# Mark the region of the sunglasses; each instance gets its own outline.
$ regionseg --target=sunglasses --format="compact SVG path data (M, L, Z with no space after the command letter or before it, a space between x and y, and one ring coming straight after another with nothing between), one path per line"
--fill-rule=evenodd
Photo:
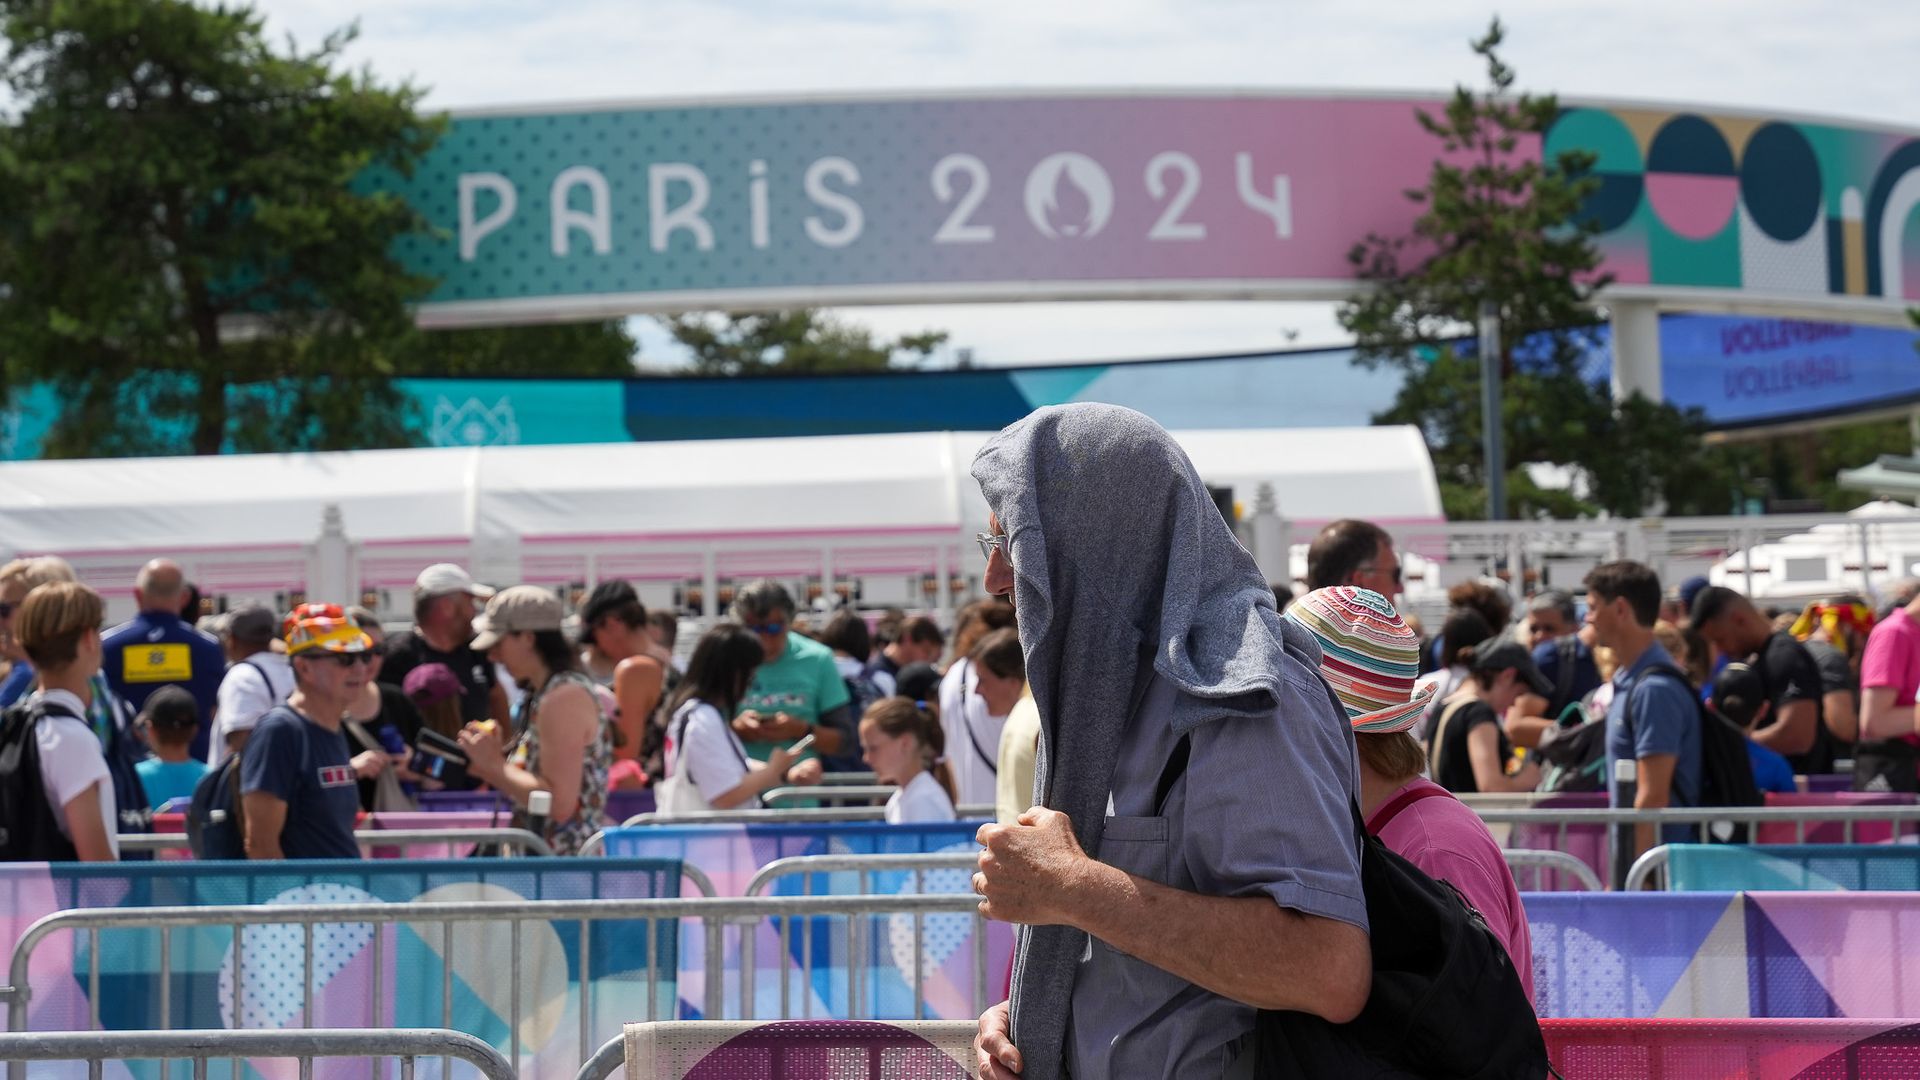
M371 650L354 653L327 653L326 655L343 668L349 668L359 664L370 664L377 654Z
M746 628L755 633L764 636L777 636L785 633L787 629L786 625L782 623L770 623L766 624L747 624Z

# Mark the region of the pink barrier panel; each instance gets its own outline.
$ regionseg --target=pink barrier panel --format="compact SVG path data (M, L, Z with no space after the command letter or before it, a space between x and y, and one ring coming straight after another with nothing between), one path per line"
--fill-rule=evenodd
M1790 844L1802 842L1823 844L1858 843L1884 843L1894 838L1893 825L1887 822L1871 822L1854 824L1850 840L1845 823L1827 822L1804 826L1804 839L1798 828L1790 823L1765 824L1758 828L1755 842L1762 844ZM1768 793L1766 797L1768 807L1894 806L1915 804L1917 798L1911 793L1848 792L1835 792L1790 794ZM1913 834L1915 826L1903 827L1903 834Z
M1920 1076L1920 1026L1890 1021L1822 1020L1548 1020L1541 1023L1554 1067L1571 1080L1900 1080Z

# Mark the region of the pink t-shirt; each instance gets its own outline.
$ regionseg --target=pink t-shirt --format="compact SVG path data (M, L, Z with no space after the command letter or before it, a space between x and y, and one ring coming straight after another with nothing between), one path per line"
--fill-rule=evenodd
M1896 690L1895 706L1913 706L1920 691L1920 627L1902 607L1876 625L1869 635L1861 666L1861 688L1890 687ZM1907 741L1920 743L1920 737L1909 735Z
M1386 806L1402 794L1416 788L1431 788L1444 796L1421 798L1406 805L1376 835L1386 846L1436 879L1451 883L1483 917L1505 946L1517 969L1530 1002L1534 999L1530 933L1522 900L1501 851L1484 823L1471 809L1426 778L1415 778L1381 805Z

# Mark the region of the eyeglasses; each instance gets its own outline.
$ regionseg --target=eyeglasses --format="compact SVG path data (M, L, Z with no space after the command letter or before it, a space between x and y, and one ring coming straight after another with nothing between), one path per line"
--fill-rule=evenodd
M1397 564L1392 571L1391 578L1395 585L1403 585L1403 568ZM1376 565L1372 563L1364 564L1359 568L1361 572L1368 573L1374 572L1378 569Z
M990 560L996 551L1000 553L1002 557L1010 559L1007 546L1008 535L1004 534L977 533L975 538L981 549L983 558Z
M354 653L336 653L330 652L325 654L342 667L349 668L359 664L370 664L376 655L371 650Z
M777 636L785 633L787 629L786 625L782 623L754 624L748 623L745 627L754 633L764 636Z

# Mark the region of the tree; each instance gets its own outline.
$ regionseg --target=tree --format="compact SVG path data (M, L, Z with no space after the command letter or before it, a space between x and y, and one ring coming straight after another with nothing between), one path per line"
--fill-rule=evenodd
M389 359L394 375L413 377L479 377L520 376L620 378L634 374L638 345L623 320L488 328L420 331L394 345Z
M1497 17L1472 48L1486 63L1489 86L1482 94L1459 86L1440 115L1418 110L1417 121L1441 143L1426 186L1407 195L1424 207L1408 237L1369 236L1349 253L1364 288L1340 307L1339 320L1356 337L1358 366L1399 368L1407 377L1393 405L1374 421L1417 424L1427 437L1450 518L1486 516L1477 355L1453 340L1470 332L1483 299L1495 302L1501 315L1503 354L1496 360L1503 386L1502 418L1513 510L1521 516L1564 516L1597 510L1631 516L1658 502L1673 513L1724 509L1732 480L1721 457L1701 451L1704 416L1638 398L1615 405L1606 382L1587 376L1588 357L1598 345L1595 294L1610 282L1596 244L1597 224L1582 213L1583 202L1598 187L1589 153L1531 154L1559 112L1556 97L1511 93L1516 74L1498 58L1504 31ZM1571 465L1585 472L1587 496L1539 489L1525 469L1530 464Z
M890 341L876 341L871 331L808 308L764 313L684 314L662 318L662 323L677 341L694 351L694 363L687 374L733 376L881 371L922 362L949 337L945 332L934 331L905 335Z
M409 307L432 283L406 271L389 254L397 238L426 231L426 220L395 196L357 191L351 182L370 166L408 172L438 136L443 122L418 115L419 90L337 70L352 29L334 33L311 52L269 47L260 17L245 9L199 7L185 0L11 0L0 7L6 50L3 72L15 109L0 132L0 346L9 382L52 381L68 404L49 441L52 452L158 452L325 448L405 441L403 403L392 387L387 347L411 333Z

